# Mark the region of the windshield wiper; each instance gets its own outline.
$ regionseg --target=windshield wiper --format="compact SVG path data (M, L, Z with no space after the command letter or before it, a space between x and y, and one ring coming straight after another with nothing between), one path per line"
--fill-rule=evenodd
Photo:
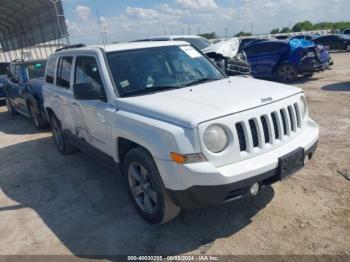
M196 85L202 83L214 81L219 80L220 79L212 78L206 77L208 78L204 78L198 79L183 86L186 87Z
M127 92L123 94L122 93L122 97L125 97L135 95L140 95L148 93L152 93L154 92L167 90L174 89L182 88L182 86L157 86L153 87L147 88L140 90L135 90Z

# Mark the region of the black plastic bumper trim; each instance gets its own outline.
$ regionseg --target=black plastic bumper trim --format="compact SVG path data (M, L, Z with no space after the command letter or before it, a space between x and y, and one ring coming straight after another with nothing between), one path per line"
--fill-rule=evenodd
M168 190L169 193L174 202L179 206L186 209L193 209L200 208L208 206L217 205L232 201L249 195L249 190L251 185L257 182L260 184L260 188L269 185L281 180L280 177L279 168L273 169L253 177L243 180L228 184L221 185L207 186L193 186L185 190ZM305 156L311 159L316 149L318 141L316 141L309 149L305 151Z

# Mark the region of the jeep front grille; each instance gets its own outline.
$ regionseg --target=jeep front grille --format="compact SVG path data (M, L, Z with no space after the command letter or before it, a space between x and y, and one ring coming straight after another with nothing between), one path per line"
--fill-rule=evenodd
M252 118L247 121L242 121L235 124L238 140L240 151L245 151L249 152L255 148L263 148L267 144L274 145L278 140L282 140L288 137L297 132L301 127L301 118L299 106L296 102L293 104L279 109L268 114L261 115L261 116Z

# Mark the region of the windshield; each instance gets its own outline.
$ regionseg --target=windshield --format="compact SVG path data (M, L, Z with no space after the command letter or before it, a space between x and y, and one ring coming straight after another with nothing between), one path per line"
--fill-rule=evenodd
M121 96L134 95L174 88L179 88L203 82L216 80L224 78L224 75L204 56L191 46L168 46L162 47L130 50L119 52L113 52L108 54L108 60L114 82Z
M193 45L200 50L202 50L206 48L212 44L207 40L203 38L174 38L174 40L180 41L184 41L189 43Z
M46 61L37 61L39 62L31 63L26 64L27 69L28 73L29 80L37 78L40 78L44 76L45 72Z

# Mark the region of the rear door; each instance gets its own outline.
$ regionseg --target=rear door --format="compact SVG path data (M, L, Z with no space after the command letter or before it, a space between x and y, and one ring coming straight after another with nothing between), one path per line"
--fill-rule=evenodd
M251 71L252 75L257 76L258 74L257 66L257 62L259 57L259 53L260 45L259 43L255 44L248 44L243 50L246 54L247 55L247 59L251 67Z
M257 70L261 76L271 76L274 72L274 70L281 60L282 59L286 59L289 50L286 44L285 43L281 43L271 42L273 43L265 42L264 41L261 45L260 54L257 63Z

